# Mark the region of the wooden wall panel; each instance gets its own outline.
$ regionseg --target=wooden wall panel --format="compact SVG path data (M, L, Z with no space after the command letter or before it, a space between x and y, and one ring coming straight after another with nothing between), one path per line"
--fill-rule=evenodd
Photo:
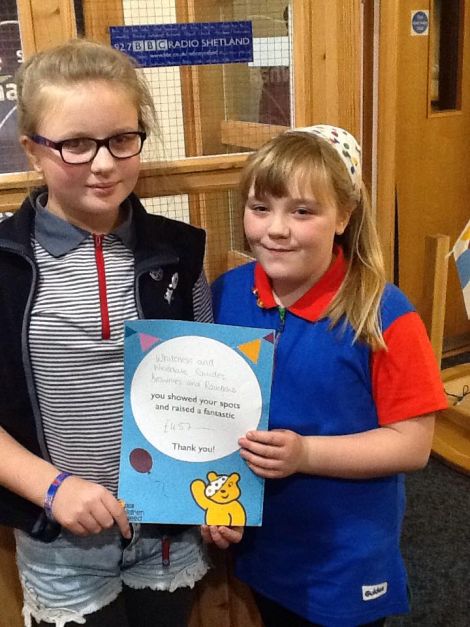
M427 330L433 349L437 363L441 363L443 346L446 303L445 293L447 289L448 261L447 257L450 245L450 237L445 235L426 236L425 243L425 252L424 256L425 266L422 297L418 307Z
M73 4L70 0L18 0L18 10L23 41L24 52L26 57L37 51L43 50L64 42L76 35L76 25Z
M354 134L359 136L361 119L361 35L360 26L361 0L295 0L292 4L293 12L294 48L295 126L303 126L321 123L327 123L342 126Z
M398 73L398 38L399 16L399 2L381 3L380 12L380 33L378 99L377 162L377 227L383 251L388 280L393 280L395 228L395 207L396 181L395 162L396 140L396 116Z
M233 576L230 555L224 551L212 550L211 555L213 568L196 587L196 596L189 627L262 627L262 623L250 590Z
M103 1L89 0L82 0L85 28L85 34L87 38L103 43L110 43L109 30L109 26L119 26L124 24L122 0L107 0Z
M21 616L22 600L22 592L17 573L15 557L15 547L13 533L11 529L0 526L0 627L23 627L24 624Z
M22 47L24 58L26 58L33 54L36 50L35 35L30 0L17 0L18 16L21 38Z
M265 143L274 137L286 131L290 127L278 125L264 124L228 120L221 123L220 129L222 142L228 145L232 145L255 150L259 148Z

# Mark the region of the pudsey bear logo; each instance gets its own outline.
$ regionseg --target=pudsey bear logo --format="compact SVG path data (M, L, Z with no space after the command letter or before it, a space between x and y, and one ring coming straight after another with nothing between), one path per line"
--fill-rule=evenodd
M233 525L242 526L246 524L246 513L244 507L239 501L241 494L238 484L240 477L238 473L233 473L230 475L218 475L214 472L209 472L207 475L208 484L198 478L191 483L191 492L194 499L198 506L205 511L205 523L209 525Z

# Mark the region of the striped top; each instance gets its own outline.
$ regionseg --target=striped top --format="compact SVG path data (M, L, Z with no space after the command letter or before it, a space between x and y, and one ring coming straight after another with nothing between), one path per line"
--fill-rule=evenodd
M54 238L50 239L51 228L60 219L43 210L38 210L36 233L33 245L39 271L39 283L32 311L29 333L31 359L46 441L52 461L59 469L102 484L116 495L118 481L124 380L123 359L124 321L138 319L134 293L134 252L114 233L98 237L82 230L79 243L65 243L71 250L63 251L65 238L55 239L55 246L63 250L54 250ZM212 322L210 295L206 279L202 274L193 289L195 321ZM62 229L77 229L66 223L58 226ZM50 229L42 230L45 221Z

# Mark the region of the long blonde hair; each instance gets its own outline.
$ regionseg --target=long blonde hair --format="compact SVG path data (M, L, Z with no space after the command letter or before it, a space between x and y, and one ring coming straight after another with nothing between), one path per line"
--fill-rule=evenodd
M341 216L349 215L349 222L343 234L336 237L336 242L341 245L348 267L342 286L323 315L330 319L332 328L341 321L350 323L355 332L354 341L361 340L375 349L385 348L380 319L380 303L386 281L383 260L377 233L372 219L370 202L364 184L360 192L355 191L352 182L344 164L334 148L326 141L311 133L300 131L290 131L272 139L249 158L242 175L240 189L243 205L245 205L252 186L257 199L269 195L280 198L288 195L293 184L309 189L320 203L334 204Z
M20 134L31 135L35 133L40 120L48 105L48 87L68 87L92 81L106 81L123 89L131 98L137 108L139 127L147 133L157 129L156 116L152 97L143 76L137 72L134 63L128 56L109 46L82 39L74 39L65 43L38 53L30 57L21 67L17 75L18 101L18 128Z

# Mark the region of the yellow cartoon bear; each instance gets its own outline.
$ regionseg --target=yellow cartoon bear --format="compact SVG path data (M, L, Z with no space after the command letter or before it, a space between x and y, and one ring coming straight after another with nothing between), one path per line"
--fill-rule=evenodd
M214 472L207 473L208 484L206 485L203 480L197 479L191 483L191 492L194 499L198 506L205 511L205 523L209 525L229 525L244 526L246 523L246 513L244 508L238 500L241 493L238 484L240 477L238 473L233 473L230 475L218 475Z

